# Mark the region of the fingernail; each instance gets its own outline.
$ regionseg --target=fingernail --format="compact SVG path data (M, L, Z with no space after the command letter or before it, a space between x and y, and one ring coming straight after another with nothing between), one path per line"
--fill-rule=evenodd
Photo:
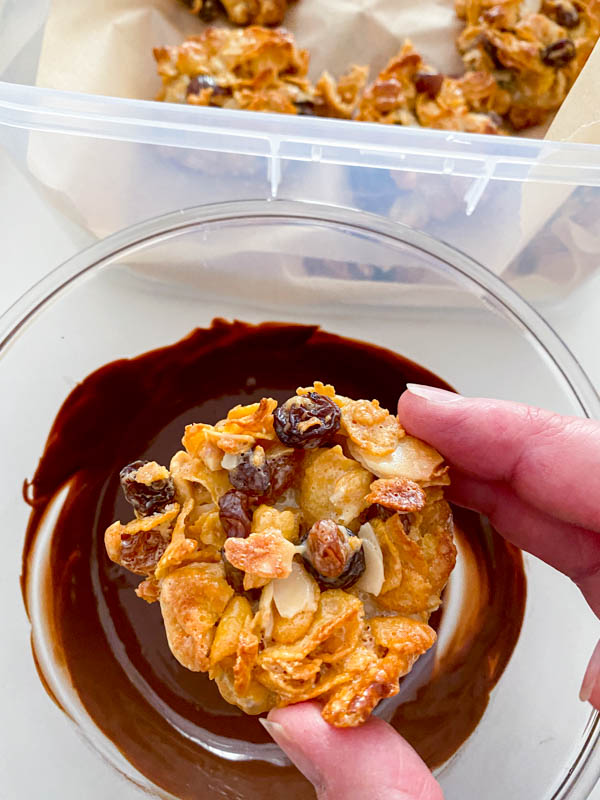
M579 697L582 702L588 702L591 696L592 688L593 683L585 678L583 682L580 690Z
M417 384L408 383L406 387L409 392L414 395L422 398L434 403L449 403L458 402L464 399L461 395L440 388Z
M315 787L318 791L323 782L320 773L312 762L305 755L294 740L289 737L284 727L280 723L259 717L259 721L274 740L291 760L294 764Z
M594 683L593 676L590 671L590 667L588 665L581 687L579 695L580 700L585 703L589 701L593 688Z
M596 646L588 664L581 687L579 695L581 701L585 703L589 701L594 690L596 682L600 674L600 641Z
M277 742L278 738L285 739L285 732L283 726L279 723L271 721L265 718L259 717L258 720L261 724L266 730L273 739Z

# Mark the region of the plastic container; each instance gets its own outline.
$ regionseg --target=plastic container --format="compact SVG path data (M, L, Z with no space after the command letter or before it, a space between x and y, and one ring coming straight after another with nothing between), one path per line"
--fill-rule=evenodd
M592 275L600 253L600 147L352 123L334 120L288 117L86 95L33 87L49 2L38 0L24 6L16 0L4 0L0 7L0 81L0 138L13 168L20 171L53 211L52 225L74 237L81 232L101 237L159 214L207 203L245 199L289 199L321 202L381 215L437 237L479 260L536 302L557 301ZM0 189L15 217L28 215L32 197L17 198L10 183ZM34 245L20 242L21 250ZM80 235L72 253L82 244Z
M103 363L172 342L197 325L206 326L216 314L252 322L273 319L322 324L326 329L390 347L437 372L463 392L514 398L574 414L598 415L600 402L590 383L557 336L527 304L476 262L421 234L365 214L302 204L244 201L168 215L112 236L75 257L39 283L1 320L0 383L11 390L2 392L2 452L2 517L5 524L4 579L1 583L3 658L0 664L0 698L3 707L2 766L4 797L135 798L147 782L100 733L81 707L48 647L42 609L32 597L33 627L44 675L87 741L114 766L94 760L74 735L71 725L46 697L29 652L29 630L18 586L22 537L28 511L21 497L21 480L32 474L57 408L74 384ZM600 771L597 715L576 698L597 623L573 584L535 559L527 557L528 599L523 630L512 658L475 733L438 773L448 800L484 797L488 800L585 800ZM44 553L41 549L36 568L43 577ZM115 765L133 781L123 784ZM35 752L36 768L30 769L30 754Z

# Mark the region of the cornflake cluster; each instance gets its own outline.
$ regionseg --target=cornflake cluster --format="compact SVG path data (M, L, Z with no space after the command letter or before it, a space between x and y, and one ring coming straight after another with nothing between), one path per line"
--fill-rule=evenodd
M435 632L426 622L440 603L440 597L455 562L451 513L442 493L449 480L442 457L428 445L406 434L397 419L375 401L353 400L337 394L332 386L317 382L280 405L270 397L248 406L236 406L216 426L200 423L186 426L182 450L174 455L168 469L154 462L136 461L121 470L121 485L137 517L125 525L115 521L104 533L109 558L145 578L135 592L148 602L160 601L169 647L179 662L192 671L208 672L225 699L251 715L315 697L324 701L323 718L337 726L354 726L364 722L380 700L398 693L399 680L435 641Z
M353 115L361 91L365 85L368 69L356 66L336 82L328 73L324 73L315 86L308 80L309 52L296 47L293 36L283 29L271 30L257 25L242 29L208 28L201 35L188 38L181 46L154 48L154 54L163 85L157 99L165 101L223 108L348 118Z
M211 22L220 14L225 14L230 21L237 25L278 25L282 22L288 7L288 0L183 0L193 14L197 14L204 22Z
M469 74L480 73L492 78L498 89L493 110L505 116L515 131L542 123L548 115L559 108L590 54L600 34L600 0L483 0L456 0L456 13L467 25L458 37L457 45Z
M332 117L365 121L494 134L516 131L545 122L548 115L558 109L579 74L600 35L600 0L456 0L456 13L465 24L456 42L466 70L462 76L446 76L425 62L408 41L371 84L367 85L368 67L353 66L347 74L336 80L326 71L314 85L308 80L309 51L297 49L292 36L282 29L271 30L255 25L244 30L210 29L185 41L181 46L154 49L163 87L157 99L196 105ZM231 19L239 24L279 24L285 12L286 0L251 0L223 2ZM205 8L216 0L192 0L194 9Z

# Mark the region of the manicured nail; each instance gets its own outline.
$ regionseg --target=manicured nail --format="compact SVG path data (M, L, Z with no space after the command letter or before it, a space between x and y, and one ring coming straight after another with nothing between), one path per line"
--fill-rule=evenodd
M259 718L259 721L269 734L307 779L312 782L317 790L323 785L322 777L314 764L305 754L295 741L289 736L284 727L279 723L263 718Z
M588 702L590 699L594 690L596 682L600 675L600 641L596 646L589 662L581 687L579 695L581 702Z
M445 390L440 388L417 384L407 383L406 388L410 393L434 403L451 403L463 400L462 396L456 393Z

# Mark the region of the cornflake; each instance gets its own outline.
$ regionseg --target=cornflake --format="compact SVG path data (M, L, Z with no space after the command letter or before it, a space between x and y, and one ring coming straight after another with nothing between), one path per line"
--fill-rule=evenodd
M106 530L105 543L109 558L143 577L136 591L141 600L160 603L168 644L175 658L187 669L209 673L225 699L250 715L313 698L322 700L324 719L342 728L363 723L382 698L397 694L400 679L435 641L435 633L426 622L438 605L455 561L451 513L442 493L449 477L442 456L427 444L405 434L397 418L376 402L339 396L332 385L317 381L280 406L272 399L234 408L214 426L200 422L186 426L182 450L173 456L168 469L155 462L135 461L121 472L127 497L135 504L136 518L126 524L117 521Z
M382 409L377 401L357 400L359 401L351 401L344 405L341 417L343 430L352 442L374 456L384 456L394 451L398 442L404 433L396 417L391 415L387 409Z
M157 100L203 106L294 114L302 114L350 118L354 114L367 78L368 69L354 66L336 82L328 73L324 73L315 86L308 78L309 54L307 50L299 49L290 33L281 28L273 30L255 24L242 30L208 27L201 35L188 37L179 47L158 47L153 51L162 85Z
M300 505L306 523L310 525L322 519L331 519L343 524L347 524L358 518L367 505L366 498L373 476L356 461L345 456L340 444L331 448L314 450L305 456L305 466L300 489Z

